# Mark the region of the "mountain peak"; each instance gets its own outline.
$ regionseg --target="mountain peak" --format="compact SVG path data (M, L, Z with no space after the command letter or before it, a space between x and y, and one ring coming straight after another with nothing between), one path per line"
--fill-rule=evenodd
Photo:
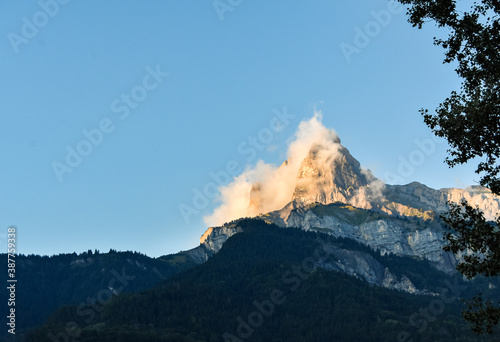
M449 208L447 201L459 202L463 197L473 205L479 205L485 212L485 217L489 218L500 209L500 198L483 188L455 189L445 189L435 190L415 182L405 185L388 185L374 177L370 171L362 168L360 164L343 145L335 132L323 126L320 121L320 116L316 115L310 120L300 124L294 140L290 142L287 152L288 159L279 167L260 161L253 167L248 168L232 182L221 189L221 203L210 216L203 217L207 226L218 226L226 222L243 217L253 217L287 208L287 204L292 202L296 206L307 206L314 203L326 205L338 202L348 204L354 207L381 212L391 215L419 217L426 220L435 217Z
M340 144L340 139L336 136L330 136L321 143L313 143L295 174L295 186L288 201L300 206L316 203L320 203L326 205L338 202L352 205L359 208L370 209L394 215L427 217L433 217L432 212L437 213L445 212L448 208L448 201L458 202L463 198L467 199L471 204L480 206L484 210L486 218L491 219L500 207L500 198L494 195L487 189L480 187L464 189L445 189L435 190L417 182L413 182L406 185L388 185L379 180L368 170L362 168L358 160L353 157L347 148ZM265 212L269 199L262 195L265 186L260 183L254 183L251 190L249 208L250 212L256 214ZM280 167L288 167L289 163L285 162Z
M339 202L347 203L354 202L359 203L358 194L367 192L359 189L366 189L376 178L367 170L363 170L358 160L353 157L347 148L340 144L340 139L335 135L331 135L321 143L313 143L302 161L295 160L294 163L284 162L279 169L288 168L293 163L297 168L292 175L290 196L286 200L305 205L318 202L324 204ZM248 212L256 214L261 213L263 208L268 208L269 196L264 195L266 185L256 181L251 187L249 199Z
M307 156L302 162L298 172L296 185L292 200L296 200L303 203L312 203L317 202L325 204L336 202L341 202L348 203L351 198L356 194L358 189L369 184L371 176L368 172L362 170L360 164L340 142L338 137L337 150L335 151L318 144L314 144L311 148Z

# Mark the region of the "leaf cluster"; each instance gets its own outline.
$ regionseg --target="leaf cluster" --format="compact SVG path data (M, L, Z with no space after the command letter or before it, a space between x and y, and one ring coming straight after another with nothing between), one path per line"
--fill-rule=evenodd
M464 11L458 6L464 3L451 0L398 0L404 4L410 5L408 12L410 24L419 28L427 21L434 21L438 27L447 28L449 33L446 39L434 38L434 43L445 49L444 63L456 63L456 71L462 82L460 91L454 91L438 107L435 114L430 114L427 109L420 110L425 122L433 131L438 136L446 139L450 145L449 154L445 161L452 167L478 157L482 159L475 172L481 175L480 184L491 189L495 194L500 194L500 167L498 160L500 152L500 2L493 0L475 1L471 7Z
M457 270L470 279L480 275L488 277L498 276L500 272L500 215L495 222L489 222L485 219L484 214L478 207L474 208L464 199L460 204L450 203L450 211L441 216L450 229L445 238L448 242L443 249L463 256L463 260L458 263ZM500 309L492 300L484 300L480 294L467 301L467 310L463 312L464 319L471 324L472 331L479 334L486 332L490 334L493 332L493 327L497 325L500 319Z

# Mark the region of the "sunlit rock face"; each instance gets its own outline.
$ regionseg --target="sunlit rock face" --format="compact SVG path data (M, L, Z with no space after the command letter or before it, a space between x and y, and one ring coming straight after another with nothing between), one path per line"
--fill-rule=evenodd
M234 224L232 225L225 225L221 227L211 227L204 233L200 239L200 244L204 246L208 249L216 253L220 250L225 241L231 236L237 233L241 232L241 228Z
M294 193L291 200L305 205L315 203L328 204L338 202L350 204L358 208L371 209L394 215L413 217L415 216L427 219L449 210L448 201L459 203L463 199L467 200L471 205L480 207L484 212L486 218L492 220L500 210L500 198L494 195L486 188L479 186L473 186L466 189L449 188L436 190L417 182L413 182L406 185L388 185L375 178L369 170L362 169L359 162L352 156L346 148L339 144L338 154L330 155L324 155L328 150L319 145L313 146L308 155L303 161L298 174Z
M357 208L370 209L393 215L431 219L448 210L448 201L457 202L466 199L471 205L480 207L484 212L486 218L490 220L495 218L496 214L500 211L500 198L484 187L474 186L464 189L449 188L436 190L417 182L413 182L406 185L388 185L374 177L369 170L363 169L360 164L340 142L337 137L335 141L330 141L328 146L314 144L307 155L301 163L294 184L289 185L294 189L290 201L303 206L314 203L329 204L338 202L350 204ZM264 189L262 183L256 183L252 186L249 196L249 212L256 215L263 213L262 208L268 208L269 199L262 195ZM286 161L281 167L286 166Z
M252 185L252 186L250 194L249 211L251 213L257 213L261 212L261 207L263 199L261 195L262 184L260 183L256 183Z
M472 186L465 189L447 188L436 190L417 182L413 182L406 185L386 185L384 195L387 200L397 203L403 203L409 207L420 208L424 211L429 210L439 213L444 212L448 210L447 201L458 203L463 199L467 200L472 206L479 206L483 211L487 220L492 220L500 210L500 198L496 196L489 190L481 186Z
M308 155L302 162L301 166L298 173L294 194L291 200L295 200L305 204L314 203L316 202L325 204L337 202L348 203L357 193L359 188L367 186L368 182L366 175L363 173L359 162L353 158L347 149L341 145L339 145L338 153L333 155L327 153L331 152L320 145L314 145L310 150Z

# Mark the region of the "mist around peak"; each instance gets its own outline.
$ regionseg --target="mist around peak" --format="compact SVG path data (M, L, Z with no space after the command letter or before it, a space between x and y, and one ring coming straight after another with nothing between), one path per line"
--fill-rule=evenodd
M220 205L209 215L204 217L204 222L209 226L216 226L231 220L243 217L252 217L259 214L280 209L292 200L297 184L298 174L304 160L311 153L315 153L315 160L320 163L328 164L341 157L343 148L336 132L323 125L321 112L315 112L313 117L300 123L293 138L287 148L287 161L280 166L266 163L260 159L255 165L248 166L246 170L227 185L219 188L220 194L219 199Z

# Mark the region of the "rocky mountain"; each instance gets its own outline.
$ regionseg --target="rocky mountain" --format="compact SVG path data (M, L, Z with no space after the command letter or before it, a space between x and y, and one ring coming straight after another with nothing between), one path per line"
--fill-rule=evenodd
M362 170L360 164L349 152L346 148L340 145L340 141L336 141L339 145L338 154L331 155L330 151L321 145L315 144L312 146L307 156L302 162L297 177L296 185L293 196L291 200L306 204L315 202L325 204L339 202L348 203L354 199L358 194L358 189L364 188L368 186L369 182L373 176L368 172Z
M442 238L443 229L437 220L431 219L425 220L419 217L410 217L389 215L385 213L372 210L360 209L347 204L337 203L326 205L317 203L304 206L291 205L279 211L262 216L268 221L279 222L285 227L299 227L305 230L314 230L324 232L336 236L350 238L378 250L383 254L389 253L399 255L413 256L427 259L437 268L446 272L452 272L456 261L454 256L442 250L443 243Z
M500 198L494 195L486 188L475 186L464 189L432 189L415 181L406 185L388 185L375 178L369 170L364 170L359 163L335 136L333 143L338 145L337 152L318 144L314 144L300 166L293 195L288 204L278 210L260 215L259 218L284 228L300 228L307 231L317 231L330 234L336 237L349 238L364 244L385 254L414 257L430 261L435 268L450 273L455 272L456 261L455 256L442 250L444 227L438 215L448 209L447 201L458 202L463 199L483 209L487 218L493 218L500 210ZM391 276L367 259L352 254L350 258L339 258L337 265L324 265L325 268L339 269L349 274L356 274L373 284L390 287L388 280ZM242 231L236 221L222 226L209 228L199 240L207 258L218 251L229 237ZM249 205L258 209L261 184L255 184L249 195ZM411 284L399 287L411 292L415 292Z
M385 185L383 193L383 200L386 202L385 211L389 213L397 213L405 215L404 211L396 209L397 205L404 205L410 208L417 208L423 211L431 211L437 213L441 213L448 210L447 201L458 203L463 199L467 200L471 205L480 207L488 220L493 220L500 208L500 198L492 194L491 191L481 186L471 186L465 189L447 188L436 190L417 182L413 182L406 185ZM391 212L390 205L394 208Z
M298 174L294 194L290 200L298 202L304 205L315 203L328 204L339 202L350 204L358 208L367 209L372 209L390 214L404 216L432 217L437 213L442 213L448 209L447 201L458 202L464 198L471 204L482 208L487 219L493 219L500 209L500 198L494 195L486 188L479 186L472 186L466 189L451 188L435 190L415 181L406 185L388 185L375 178L369 170L362 169L361 165L337 139L338 147L338 153L331 155L331 150L316 144L312 146L307 156L302 162Z

